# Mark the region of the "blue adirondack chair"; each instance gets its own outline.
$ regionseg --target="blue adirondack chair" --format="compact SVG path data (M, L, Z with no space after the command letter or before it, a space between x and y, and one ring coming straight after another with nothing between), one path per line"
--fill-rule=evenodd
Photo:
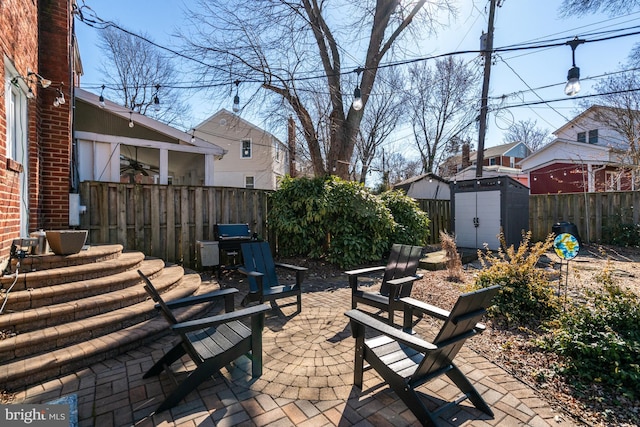
M297 303L297 313L301 312L301 285L304 278L304 274L307 268L288 264L274 262L268 242L263 241L261 242L253 242L240 244L244 262L244 266L237 270L248 277L249 287L249 293L242 302L243 306L254 301L258 301L262 303L269 301L273 307L277 299L295 296L297 302L283 305L286 306ZM294 284L281 284L276 273L276 268L279 268L295 272L296 279Z

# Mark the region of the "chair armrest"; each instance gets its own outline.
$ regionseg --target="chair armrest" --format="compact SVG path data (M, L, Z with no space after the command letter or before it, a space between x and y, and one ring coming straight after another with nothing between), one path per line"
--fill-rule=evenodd
M386 266L376 266L372 267L369 267L355 270L345 271L345 273L349 276L358 276L371 273L385 270Z
M405 317L404 320L404 328L406 329L410 327L411 320L413 315L413 311L417 311L419 312L441 320L446 320L450 317L450 312L435 306L423 302L410 297L406 297L399 300L404 304ZM475 328L482 331L486 328L484 324L480 323L476 323ZM455 320L464 320L464 318L459 318Z
M438 319L441 320L445 320L449 317L450 313L449 311L440 308L416 299L410 297L406 297L399 300L405 304L405 309L414 310Z
M275 266L278 267L294 271L306 271L309 269L308 268L295 265L288 264L282 263L274 263Z
M200 295L187 297L169 301L165 302L168 308L173 309L192 305L211 301L219 298L226 297L230 295L232 296L239 291L235 288L225 288L208 293Z
M346 312L345 315L350 318L352 322L355 322L361 325L365 328L370 328L381 333L414 349L421 352L426 352L436 350L437 346L411 334L395 328L388 324L378 320L356 309L353 309Z
M407 283L413 282L422 278L422 275L416 275L412 276L407 276L387 281L386 283L390 285L403 285Z
M240 267L236 270L239 272L247 276L250 276L256 278L264 276L263 273L261 273L257 271L249 271L244 267Z
M179 323L172 326L172 329L178 333L183 333L195 330L198 330L224 323L227 323L235 320L239 320L244 318L262 314L272 309L269 305L260 304L258 305L249 307L218 315L190 321Z

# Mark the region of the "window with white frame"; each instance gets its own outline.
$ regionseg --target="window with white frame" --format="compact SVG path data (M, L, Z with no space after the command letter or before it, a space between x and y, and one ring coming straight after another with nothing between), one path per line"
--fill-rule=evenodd
M255 188L254 181L254 177L252 176L245 176L245 188L251 189Z
M251 158L252 156L252 143L250 139L246 140L242 140L241 143L241 158Z
M27 97L25 92L19 87L18 82L14 85L10 79L6 85L5 91L6 103L6 122L7 126L6 133L7 141L6 145L7 149L7 157L20 163L26 166L27 144Z

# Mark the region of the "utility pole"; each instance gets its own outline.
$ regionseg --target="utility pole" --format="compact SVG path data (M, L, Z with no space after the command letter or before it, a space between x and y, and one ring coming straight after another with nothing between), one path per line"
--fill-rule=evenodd
M483 155L486 131L487 114L488 104L488 96L492 58L495 10L497 0L490 0L490 7L488 25L485 46L483 50L484 60L484 75L482 88L479 130L478 145L476 159L476 177L481 179L483 172L483 165L484 159Z

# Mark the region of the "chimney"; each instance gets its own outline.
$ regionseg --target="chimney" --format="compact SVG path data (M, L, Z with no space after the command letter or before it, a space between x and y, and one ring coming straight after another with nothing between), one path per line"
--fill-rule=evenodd
M471 165L470 158L470 146L468 142L467 142L462 145L462 167L463 169Z

